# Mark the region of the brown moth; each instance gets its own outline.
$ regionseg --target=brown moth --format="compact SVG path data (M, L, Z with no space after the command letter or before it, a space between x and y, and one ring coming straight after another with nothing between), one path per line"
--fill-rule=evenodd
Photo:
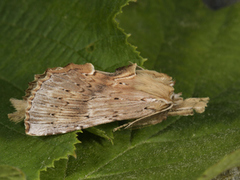
M182 93L174 94L174 83L172 78L165 74L154 71L141 69L136 70L138 64L133 64L126 67L119 68L113 73L104 72L95 70L93 65L89 63L79 65L71 63L65 67L59 67L46 70L44 74L39 75L35 75L35 80L30 83L23 100L19 100L11 98L10 100L17 111L7 115L12 121L17 122L25 118L25 124L26 134L36 136L43 136L70 132L76 130L83 129L111 122L132 119L137 119L115 129L116 130L123 127L128 128L136 128L159 123L169 116L182 115L193 115L194 110L198 113L204 113L209 98L189 98L184 100L180 97Z

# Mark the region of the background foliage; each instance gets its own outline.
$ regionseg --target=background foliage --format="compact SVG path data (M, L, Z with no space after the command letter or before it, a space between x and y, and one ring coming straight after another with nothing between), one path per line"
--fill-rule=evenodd
M227 169L240 165L239 157L240 121L239 113L240 103L239 59L240 55L240 8L238 4L216 11L209 10L201 1L179 1L175 0L165 1L159 1L155 0L132 2L127 6L128 0L81 1L77 0L69 1L3 0L0 4L0 99L0 164L4 167L0 172L0 177L6 176L33 179L127 179L210 179ZM145 61L142 57L149 59L143 64L147 68L170 74L176 81L175 92L183 92L183 97L210 97L210 102L205 114L196 114L192 117L180 117L170 118L161 124L134 131L128 130L120 131L112 134L111 130L119 124L113 123L96 127L100 130L105 130L109 137L114 136L113 145L109 140L85 131L76 137L76 132L56 136L40 137L25 136L23 123L15 124L8 120L7 114L14 111L9 102L9 97L22 98L28 82L33 81L33 75L41 73L47 68L51 67L64 66L71 62L82 64L89 61L94 64L96 69L108 71L112 71L116 68L125 65L130 61L141 64ZM141 56L128 42L137 46ZM124 31L133 35L128 39ZM119 14L124 5L123 13Z

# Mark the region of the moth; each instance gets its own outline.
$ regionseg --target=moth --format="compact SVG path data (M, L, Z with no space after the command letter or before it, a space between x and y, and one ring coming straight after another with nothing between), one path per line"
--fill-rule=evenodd
M83 129L115 121L128 120L136 119L115 129L124 128L136 128L159 123L169 116L179 115L184 116L193 115L194 111L198 113L203 113L208 102L209 98L189 98L184 100L181 96L181 93L174 93L174 82L171 77L163 73L159 73L155 71L138 68L137 64L132 64L126 67L119 68L113 73L106 72L95 70L93 65L90 63L79 65L72 63L66 66L48 69L42 74L35 75L34 81L30 83L28 88L25 93L23 100L19 100L11 98L10 101L17 111L8 115L11 121L18 122L24 120L26 134L34 136L42 136L58 134L70 132L76 130Z

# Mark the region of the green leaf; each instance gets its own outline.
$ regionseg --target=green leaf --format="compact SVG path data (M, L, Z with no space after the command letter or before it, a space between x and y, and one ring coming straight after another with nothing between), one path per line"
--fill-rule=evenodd
M62 158L66 159L54 162L55 168L47 168L47 171L41 172L41 179L131 179L196 179L203 176L207 172L216 175L229 167L234 167L239 156L240 122L239 112L240 92L239 70L240 44L240 8L239 4L217 11L211 11L200 1L179 1L175 0L165 1L152 0L146 1L140 0L123 8L123 14L117 15L128 0L104 1L33 1L0 1L0 33L5 36L0 36L0 80L1 102L0 116L1 120L0 140L0 163L17 167L25 173L28 179L37 178L39 171L53 165L53 161ZM114 144L103 138L85 131L77 136L82 143L76 145L76 158L67 155L73 155L73 146L76 142L75 133L41 138L25 136L23 124L14 124L8 120L6 114L13 111L8 100L11 97L20 98L27 87L27 83L32 80L34 74L41 73L48 67L63 66L71 62L80 64L91 61L97 69L111 71L131 61L141 64L144 60L135 52L135 48L127 43L125 35L114 20L115 16L125 32L133 34L128 40L134 45L138 46L138 50L144 58L149 58L143 66L171 75L176 81L175 92L183 92L183 97L210 97L209 106L204 114L196 114L191 117L172 117L160 124L137 130L125 130L114 133ZM100 129L107 132L116 127L118 123L111 123ZM236 161L231 161L231 156L225 156L233 152ZM227 165L220 162L230 162Z
M207 169L202 176L197 180L210 180L220 174L220 173L232 168L240 166L240 150L238 150L230 154L225 157L219 162L217 163L213 166Z
M170 172L166 173L163 172L158 175L167 179L195 179L201 175L209 166L214 166L205 172L212 174L219 173L231 167L239 166L239 156L238 151L240 144L238 140L240 135L239 131L240 123L239 113L240 91L240 82L238 78L240 74L239 67L240 66L239 57L240 53L238 49L240 42L240 24L239 20L240 12L240 8L239 4L217 11L212 11L208 9L199 1L151 1L141 1L132 4L124 9L124 13L118 17L121 26L128 32L132 33L132 37L128 39L131 43L136 44L143 57L147 57L150 59L144 65L148 68L163 72L173 76L176 81L176 91L182 91L184 97L194 96L199 97L210 96L210 101L209 106L204 114L186 118L181 117L179 121L166 129L154 137L157 142L164 141L177 143L182 142L179 146L174 148L186 152L182 155L179 153L171 157L175 159L183 157L181 160L174 162L182 165L174 167L174 173ZM231 160L231 156L221 159L236 149L235 160ZM167 159L169 163L163 167L164 161L160 162L162 168L172 164L169 158ZM227 164L221 163L221 167L214 164L218 162L230 162ZM194 142L189 148L183 148ZM168 146L163 148L170 150ZM184 159L189 161L184 163ZM178 174L175 172L181 170Z
M97 126L97 128L93 127L86 129L87 131L103 138L104 138L109 141L113 144L113 138L114 140L113 133L112 129L108 129L108 131L104 130L106 131L100 129L101 126ZM105 125L101 125L104 127L105 127Z
M47 171L41 171L41 179L46 180L57 180L64 179L65 175L65 171L67 164L68 160L66 159L62 159L58 161L55 161L54 166L54 168L48 168Z
M17 167L22 170L28 179L35 179L38 177L39 171L48 167L53 166L53 161L57 159L63 158L67 159L68 155L75 155L75 149L74 144L79 142L76 138L76 133L71 133L61 136L35 137L28 136L24 133L25 129L22 123L16 124L9 121L7 117L7 113L14 111L10 104L9 99L11 97L20 97L18 96L24 92L18 90L16 87L4 80L0 80L0 86L5 88L0 88L1 100L2 104L1 102L0 113L1 124L0 129L0 163L12 166Z
M48 167L52 167L55 160L66 159L71 155L75 156L75 144L79 142L76 138L76 132L70 133L63 135L43 137L33 137L25 135L23 123L15 124L7 119L7 114L14 111L10 104L9 99L12 97L20 99L28 85L28 82L32 81L35 74L43 73L47 68L64 66L71 62L81 64L88 62L92 62L96 68L102 70L107 69L112 71L117 67L128 64L128 61L137 62L141 64L142 60L136 52L134 52L134 47L126 43L126 35L118 28L114 18L123 5L127 3L127 0L117 1L81 1L77 0L71 1L45 1L31 0L27 1L21 0L6 1L0 1L0 86L1 100L0 119L1 126L0 133L0 163L17 167L23 171L26 175L27 179L38 179L40 170L44 170ZM57 178L60 174L54 176Z
M23 172L17 168L11 166L5 165L0 165L0 179L3 180L25 180L26 178Z

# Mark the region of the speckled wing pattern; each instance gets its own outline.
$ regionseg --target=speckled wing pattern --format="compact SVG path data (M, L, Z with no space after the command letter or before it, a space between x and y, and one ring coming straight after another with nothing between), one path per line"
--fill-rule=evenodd
M14 106L18 111L9 115L9 118L15 121L25 116L25 123L26 133L30 135L41 136L58 134L86 128L115 121L130 119L137 119L127 124L122 127L140 127L158 123L167 118L168 115L192 115L194 108L198 113L204 112L208 98L191 98L184 100L180 97L180 94L175 94L174 91L172 78L165 74L147 70L136 70L137 65L133 64L129 66L117 69L115 73L109 73L95 70L92 64L88 63L83 65L70 64L62 68L47 69L43 75L35 75L35 80L29 84L29 88L26 91L26 95L22 101L13 99L11 101ZM157 114L158 119L153 120L147 117ZM18 104L23 104L23 108Z
M124 78L129 77L129 71L121 70L114 74L107 73L107 74L96 71L88 63L84 68L80 69L72 64L71 68L67 67L57 70L48 70L45 77L38 81L39 85L33 89L31 95L28 99L28 107L26 111L26 117L25 122L27 134L36 135L43 135L65 133L79 129L83 129L94 126L118 120L129 119L133 119L150 114L154 111L146 108L149 104L147 101L155 100L155 98L147 93L143 92L137 92L124 81ZM131 75L135 77L135 72Z

